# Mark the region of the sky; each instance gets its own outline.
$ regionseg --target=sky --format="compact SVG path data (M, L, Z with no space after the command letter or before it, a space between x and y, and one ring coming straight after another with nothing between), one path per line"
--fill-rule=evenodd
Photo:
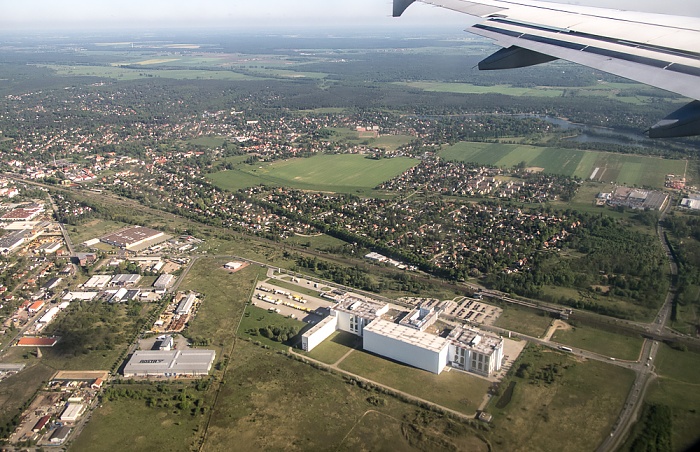
M264 28L333 27L356 28L378 27L394 28L427 27L454 27L459 30L473 23L468 16L423 4L417 3L411 6L400 19L391 18L392 0L116 0L0 0L0 30L44 30L145 28L210 27ZM693 0L568 0L575 4L678 14L700 16L700 1Z

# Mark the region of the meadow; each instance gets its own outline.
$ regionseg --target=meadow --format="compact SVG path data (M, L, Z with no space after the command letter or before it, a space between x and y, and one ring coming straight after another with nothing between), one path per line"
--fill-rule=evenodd
M599 361L583 361L561 353L529 345L514 364L508 379L502 383L502 398L507 397L505 389L511 382L515 383L510 400L493 399L486 409L494 415L491 441L495 450L522 451L530 452L560 450L573 451L593 451L608 434L624 403L627 394L634 380L634 372ZM524 364L529 364L529 370L518 377L515 372Z
M509 144L461 142L441 150L440 155L443 159L504 167L511 167L524 162L529 167L543 168L545 172L577 177L588 181L597 167L598 169L593 180L600 182L663 188L666 174L685 174L686 160L673 160L642 156L593 151L583 151L559 148Z
M419 162L417 160L404 157L378 160L368 159L362 155L351 154L347 155L320 155L303 159L293 159L268 163L242 166L237 169L215 173L209 176L210 180L221 189L236 190L259 184L290 187L299 189L347 193L364 192L402 173Z
M655 371L659 376L650 383L645 401L654 404L668 405L672 411L672 438L674 450L691 450L696 445L699 438L700 412L698 408L700 404L700 392L697 388L700 384L700 377L697 371L700 366L700 354L687 351L676 350L664 344L659 344L659 351L656 358Z
M627 336L583 325L578 325L569 330L565 330L557 329L551 340L575 347L580 348L606 356L610 356L619 359L633 361L637 360L640 356L643 340L641 336Z

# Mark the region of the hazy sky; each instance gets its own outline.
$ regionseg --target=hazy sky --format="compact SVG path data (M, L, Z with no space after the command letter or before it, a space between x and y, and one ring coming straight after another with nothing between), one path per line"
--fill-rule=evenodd
M401 19L390 18L392 0L118 0L0 0L0 30L21 29L67 29L74 28L89 29L112 28L166 28L186 26L247 27L338 26L350 27L363 26L405 28L421 25L426 26L458 27L463 24L470 25L468 16L418 3L410 7ZM693 0L570 0L577 4L643 10L700 16L700 1Z

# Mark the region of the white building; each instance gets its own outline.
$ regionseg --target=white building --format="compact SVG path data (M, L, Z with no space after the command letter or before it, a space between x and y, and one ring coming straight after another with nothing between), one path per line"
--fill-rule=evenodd
M60 417L60 420L64 422L75 422L80 416L83 412L85 408L85 404L73 403L68 403Z
M371 352L433 373L438 374L444 369L448 362L449 341L439 336L421 331L417 329L380 319L376 319L364 328L363 343L363 349Z
M504 340L500 337L475 330L458 327L453 330L448 337L450 342L449 353L450 363L453 367L487 376L500 370L503 357Z
M189 314L196 300L196 294L190 294L182 300L179 304L174 313L180 315L185 315Z
M51 308L39 319L38 323L47 324L51 322L54 318L60 311L59 307L55 306Z
M158 277L158 278L153 284L156 289L166 289L172 286L176 279L174 275L168 274L167 273Z
M302 349L305 351L310 351L322 342L337 330L338 322L338 318L334 315L329 315L312 327L302 335Z
M388 312L389 306L385 303L380 303L348 294L346 298L331 309L331 315L337 316L337 329L343 331L349 332L359 336L363 336L363 330L365 326L380 316Z
M151 376L166 377L189 377L204 376L208 374L212 366L215 359L215 351L211 350L195 349L188 350L154 351L151 350L147 351L140 350L135 352L124 368L124 377L147 377Z

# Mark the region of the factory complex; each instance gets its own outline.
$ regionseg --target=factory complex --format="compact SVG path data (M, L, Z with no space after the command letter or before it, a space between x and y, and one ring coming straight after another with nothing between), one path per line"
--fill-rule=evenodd
M501 369L503 359L504 341L501 337L475 329L462 326L458 326L442 331L434 326L446 304L440 303L430 306L419 306L409 312L390 313L390 305L357 295L348 293L343 295L336 305L330 308L330 314L302 335L302 349L309 352L336 331L344 331L362 337L363 350L434 373L439 374L448 366L488 377Z

